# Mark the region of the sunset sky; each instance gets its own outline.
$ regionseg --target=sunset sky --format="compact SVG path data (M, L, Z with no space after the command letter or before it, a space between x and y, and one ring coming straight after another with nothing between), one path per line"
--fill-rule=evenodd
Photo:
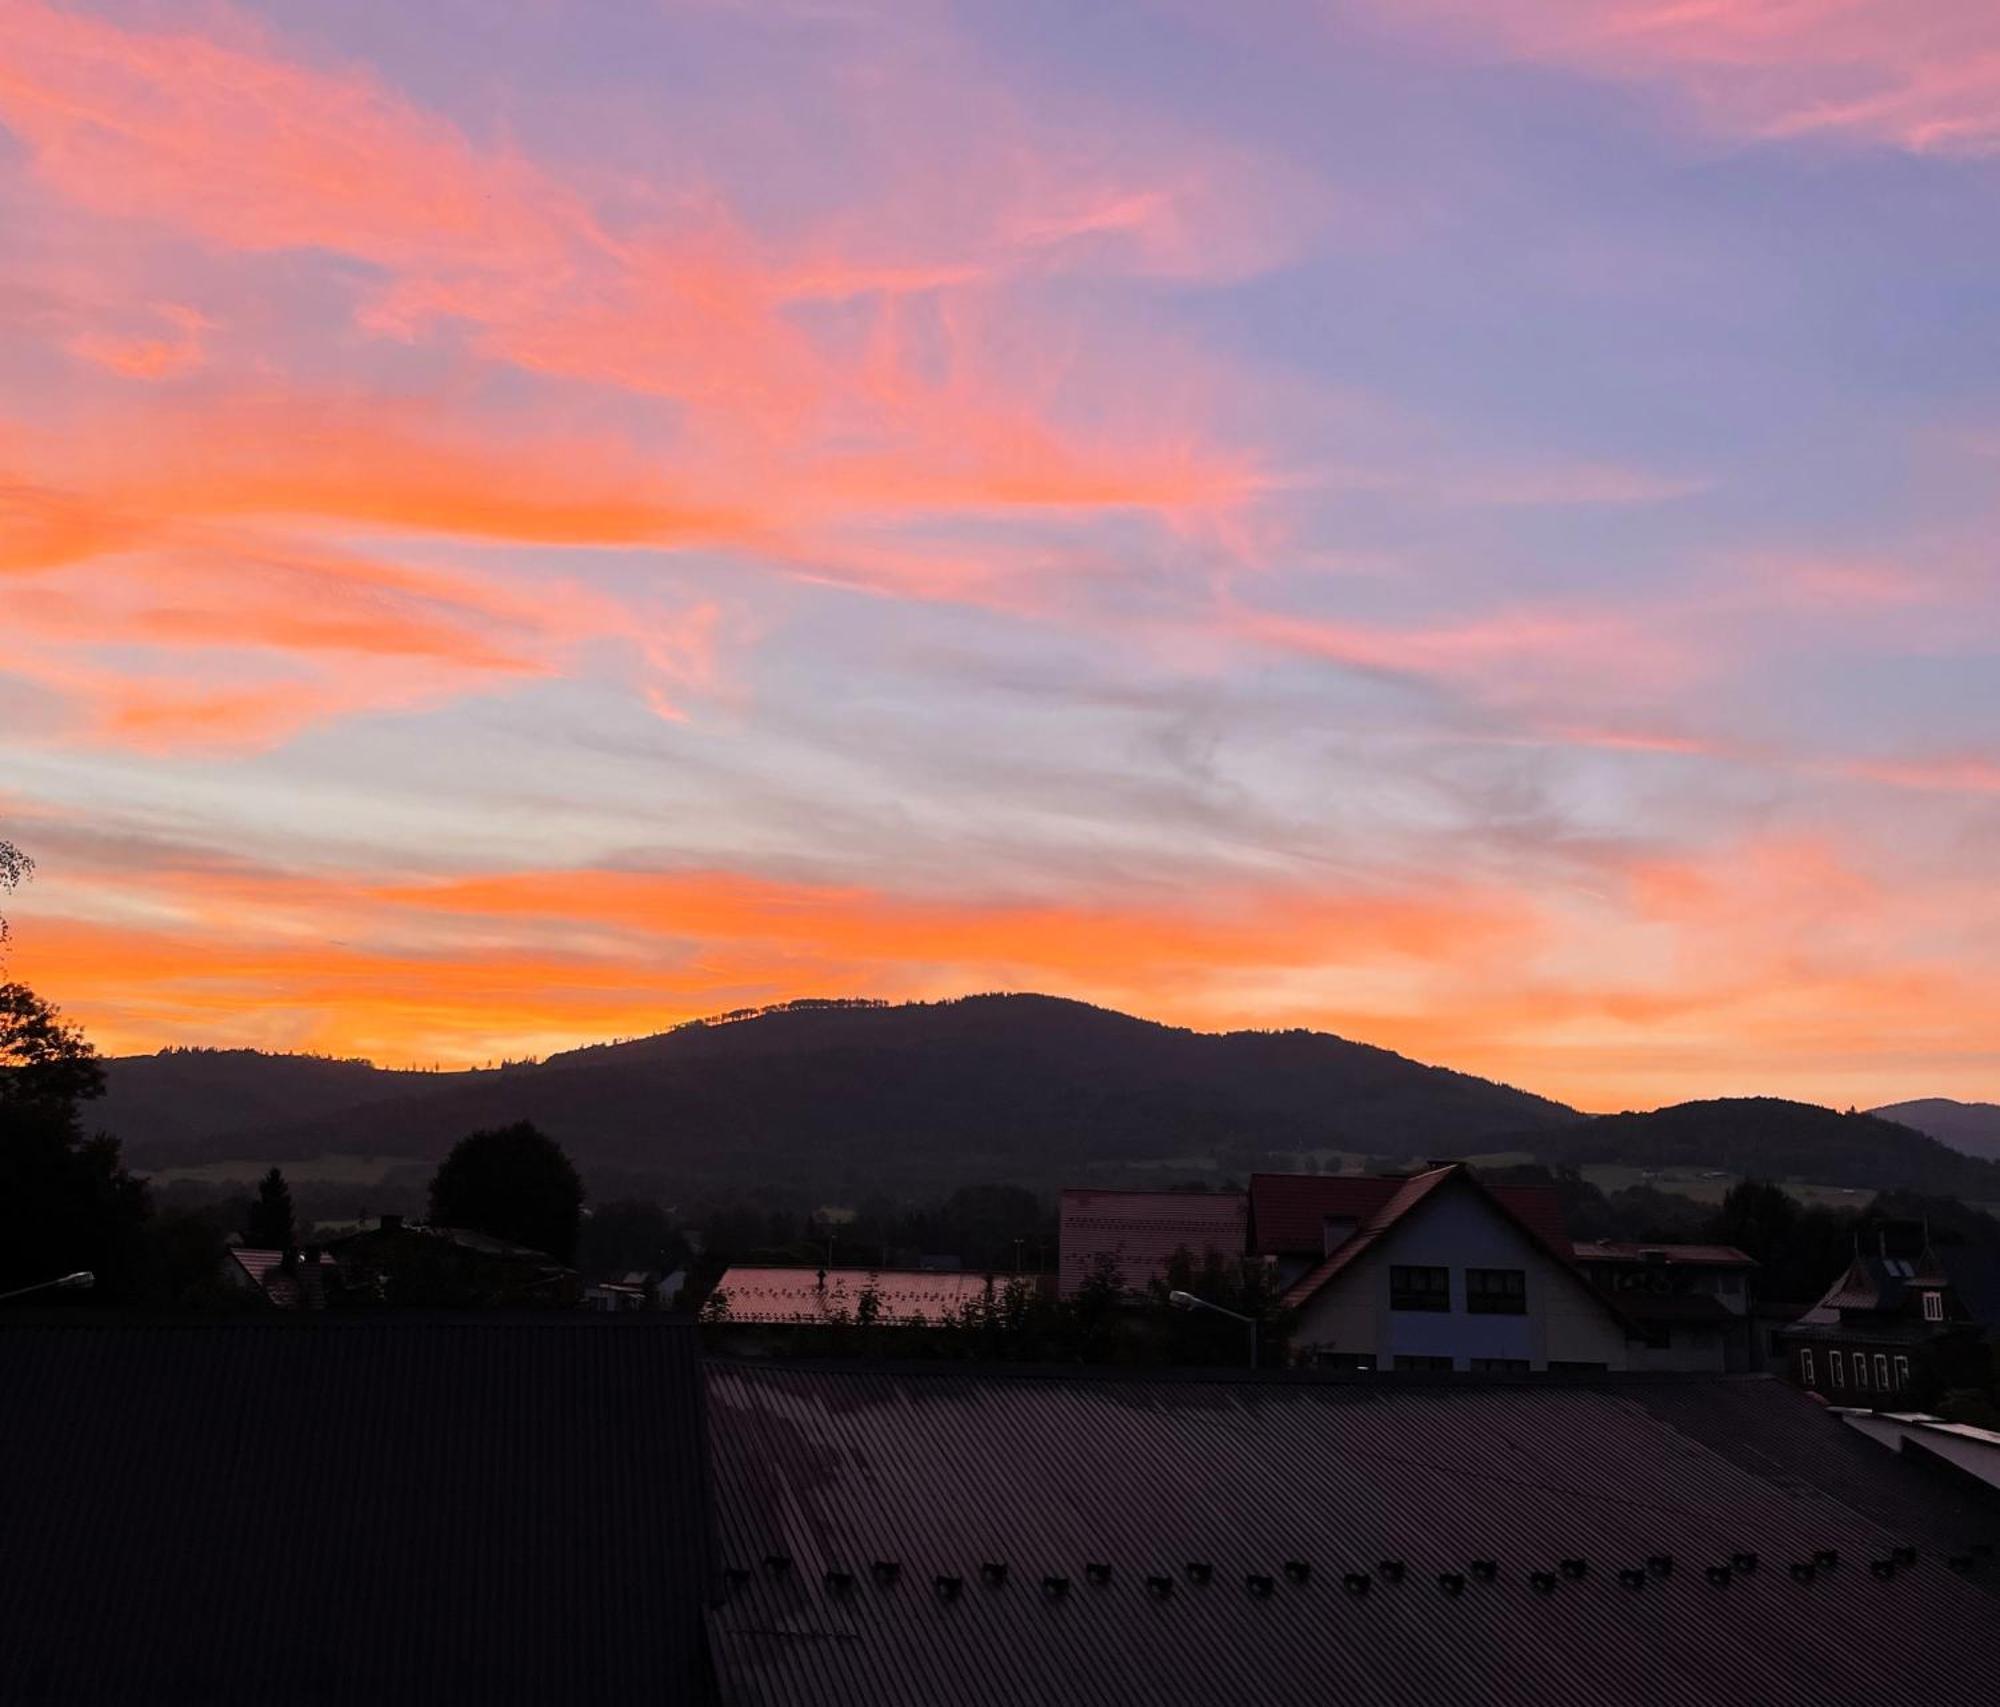
M0 831L41 863L15 899L10 965L117 1053L201 1041L455 1064L537 1053L784 997L1047 989L1202 1028L1313 1025L1600 1109L1757 1091L1839 1104L2000 1095L2000 14L1992 0L1018 0L274 0L0 4Z

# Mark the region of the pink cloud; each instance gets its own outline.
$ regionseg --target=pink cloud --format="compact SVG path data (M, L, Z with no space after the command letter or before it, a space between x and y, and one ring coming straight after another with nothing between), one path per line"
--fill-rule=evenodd
M1823 136L1935 154L1984 155L2000 152L2000 12L1983 0L1929 0L1918 9L1900 0L1415 0L1394 3L1397 20L1426 20L1468 42L1494 44L1519 57L1664 90L1688 106L1704 125L1729 134L1764 139Z

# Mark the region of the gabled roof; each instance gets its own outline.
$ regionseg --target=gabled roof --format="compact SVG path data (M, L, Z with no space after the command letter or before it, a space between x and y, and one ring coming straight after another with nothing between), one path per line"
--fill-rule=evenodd
M304 1253L293 1253L295 1261L287 1266L283 1250L231 1246L227 1256L273 1305L287 1309L324 1307L326 1278L337 1269L333 1257L317 1251L309 1261Z
M1262 1256L1318 1254L1322 1251L1324 1223L1329 1219L1368 1220L1393 1196L1404 1182L1397 1177L1365 1175L1313 1175L1253 1173L1249 1185L1251 1254Z
M2000 1539L2000 1514L1850 1431L1813 1401L1770 1379L1636 1378L1397 1381L823 1366L716 1361L709 1365L722 1593L709 1624L717 1671L730 1700L753 1706L1151 1707L1190 1702L1312 1707L1345 1700L1389 1707L1603 1707L1613 1702L1922 1701L1929 1707L1987 1707L2000 1665L2000 1564L1955 1573L1943 1562L1975 1540ZM1915 1566L1870 1570L1900 1545L1917 1549ZM1840 1562L1793 1575L1825 1549Z
M1169 1260L1183 1248L1198 1258L1210 1250L1238 1259L1246 1252L1248 1205L1246 1193L1114 1191L1070 1187L1060 1194L1060 1289L1067 1298L1087 1279L1096 1258L1107 1253L1115 1257L1126 1288L1136 1290L1164 1275Z
M1551 1188L1530 1186L1486 1186L1462 1163L1447 1163L1397 1182L1397 1188L1345 1242L1293 1284L1282 1301L1287 1309L1300 1308L1447 1185L1460 1185L1478 1192L1540 1249L1573 1276L1598 1304L1624 1323L1626 1318L1594 1289L1576 1268L1572 1246L1561 1224L1559 1199Z
M649 1315L411 1317L303 1312L142 1325L72 1311L67 1318L0 1324L0 1700L121 1707L163 1703L525 1707L704 1701L700 1625L710 1548L697 1333Z
M1447 1164L1415 1176L1255 1174L1249 1183L1252 1254L1274 1256L1321 1255L1325 1226L1328 1219L1348 1219L1362 1225L1383 1211L1412 1179L1452 1170L1462 1164ZM1559 1195L1552 1186L1503 1184L1483 1188L1551 1248L1567 1252L1569 1243Z

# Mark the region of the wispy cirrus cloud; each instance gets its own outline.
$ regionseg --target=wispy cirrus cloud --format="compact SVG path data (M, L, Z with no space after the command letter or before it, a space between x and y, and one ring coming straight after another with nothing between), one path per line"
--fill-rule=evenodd
M1427 22L1466 42L1495 45L1516 56L1667 92L1708 126L1728 134L1765 139L1810 137L1887 146L1927 154L1982 156L2000 152L2000 18L1984 0L1933 0L1916 15L1899 0L1453 0L1420 0L1395 9L1399 21Z

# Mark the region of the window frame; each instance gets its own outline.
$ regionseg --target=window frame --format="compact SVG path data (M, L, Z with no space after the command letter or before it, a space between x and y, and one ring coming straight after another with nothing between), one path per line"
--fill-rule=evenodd
M1469 1360L1470 1372L1486 1374L1519 1374L1532 1372L1531 1360L1523 1358L1499 1357L1476 1357Z
M1877 1379L1877 1391L1886 1392L1890 1391L1889 1380L1889 1365L1887 1353L1874 1353L1875 1374Z
M1843 1389L1846 1385L1846 1375L1845 1360L1840 1350L1829 1350L1828 1355L1830 1382L1833 1389Z
M1926 1289L1921 1293L1923 1319L1927 1322L1942 1322L1945 1318L1942 1295L1938 1290Z
M1897 1354L1893 1361L1893 1371L1896 1391L1907 1391L1909 1379L1909 1358L1905 1355Z
M1468 1314L1523 1315L1528 1314L1525 1268L1469 1268L1465 1270L1465 1307ZM1475 1276L1484 1281L1513 1282L1495 1287L1475 1288Z
M1816 1386L1817 1380L1814 1356L1810 1347L1802 1347L1799 1351L1799 1366L1802 1384L1810 1390Z
M1871 1391L1867 1353L1856 1351L1853 1355L1853 1365L1854 1385L1857 1391Z
M1391 1361L1391 1372L1445 1373L1455 1371L1455 1360L1450 1356L1431 1354L1395 1354Z
M1391 1310L1415 1313L1450 1313L1452 1309L1451 1269L1447 1266L1423 1264L1394 1264L1389 1267L1389 1306ZM1414 1276L1441 1277L1441 1285L1414 1286L1398 1276Z

